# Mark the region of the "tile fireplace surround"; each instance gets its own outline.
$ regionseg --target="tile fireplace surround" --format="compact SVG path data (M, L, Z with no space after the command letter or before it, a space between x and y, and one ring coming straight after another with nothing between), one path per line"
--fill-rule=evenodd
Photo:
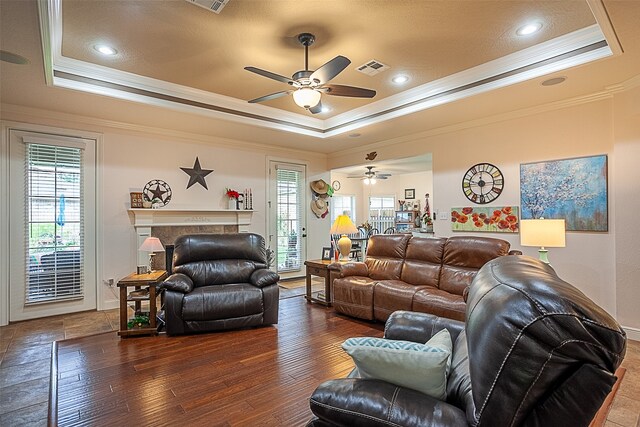
M130 215L133 219L133 223L136 233L136 248L140 246L145 239L150 236L158 237L164 245L172 245L176 237L184 234L201 233L225 233L248 232L254 210L205 209L197 208L179 208L137 209L129 209ZM155 256L153 268L160 269L165 267L165 261L164 256ZM148 253L138 251L138 265L146 265L148 261Z

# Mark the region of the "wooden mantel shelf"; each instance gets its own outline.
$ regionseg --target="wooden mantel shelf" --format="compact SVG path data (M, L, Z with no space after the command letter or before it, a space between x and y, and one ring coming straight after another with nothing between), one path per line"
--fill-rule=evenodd
M201 208L163 208L153 209L133 208L128 210L134 215L134 227L172 226L203 225L236 225L241 229L251 224L251 218L254 210L207 209Z

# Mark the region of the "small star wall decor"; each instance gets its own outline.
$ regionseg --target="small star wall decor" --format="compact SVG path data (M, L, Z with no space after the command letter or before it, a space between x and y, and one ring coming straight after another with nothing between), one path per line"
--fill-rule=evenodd
M206 185L205 177L209 174L215 170L202 169L200 165L199 159L200 158L196 157L195 162L193 168L180 167L189 177L189 181L187 187L187 189L196 183L201 184L204 188L208 190L207 183Z

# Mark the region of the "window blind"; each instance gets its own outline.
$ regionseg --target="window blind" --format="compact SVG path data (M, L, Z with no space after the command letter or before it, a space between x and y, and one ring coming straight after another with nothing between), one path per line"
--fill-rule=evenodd
M296 271L301 269L301 265L303 261L301 258L301 246L302 224L301 217L303 214L303 208L302 203L304 192L302 179L303 173L300 171L278 167L276 176L277 220L277 260L278 272Z
M83 298L84 283L83 260L84 223L83 218L83 152L81 148L50 144L32 143L26 142L25 174L26 256L26 273L25 304L32 304Z

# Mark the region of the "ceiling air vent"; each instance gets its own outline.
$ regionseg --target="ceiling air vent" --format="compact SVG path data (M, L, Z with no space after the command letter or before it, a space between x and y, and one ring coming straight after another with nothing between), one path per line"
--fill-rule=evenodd
M356 68L356 70L370 76L373 76L377 74L390 68L390 66L384 64L374 59Z
M219 14L226 5L228 4L230 0L185 0L188 2L207 9Z

